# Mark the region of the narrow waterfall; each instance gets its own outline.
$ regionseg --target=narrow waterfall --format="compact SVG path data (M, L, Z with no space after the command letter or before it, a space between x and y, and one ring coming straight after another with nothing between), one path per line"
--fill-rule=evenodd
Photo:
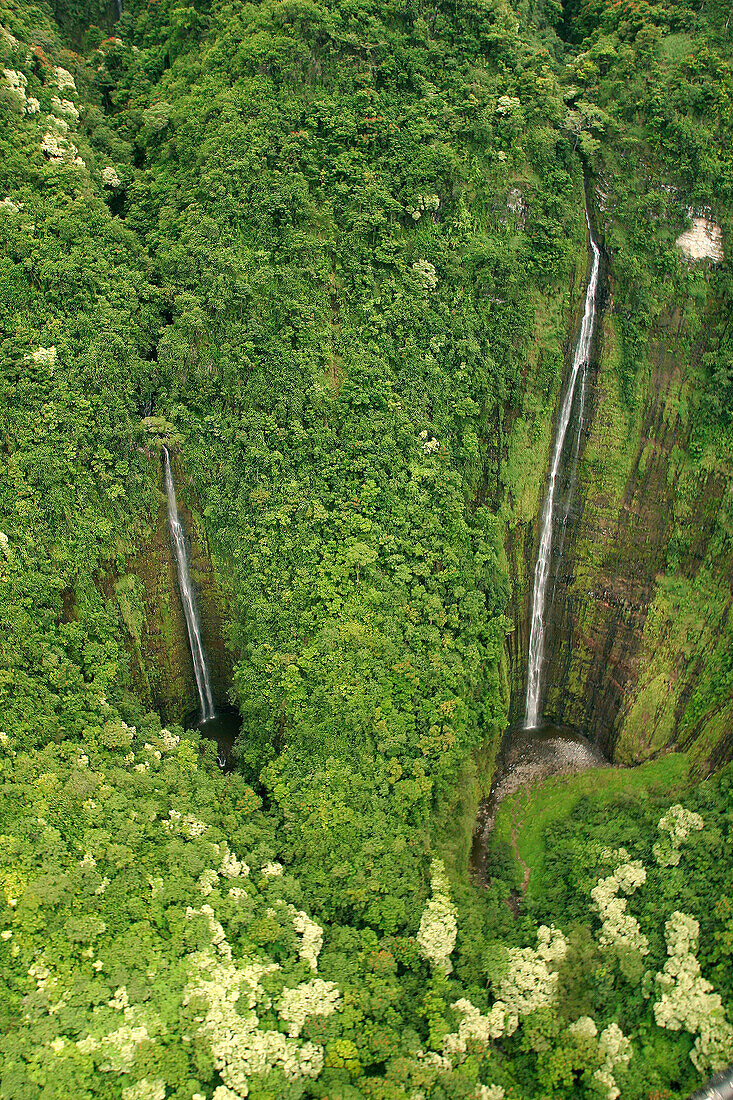
M189 573L187 552L184 533L178 515L175 490L168 449L163 447L165 484L171 540L176 562L181 598L187 629L201 711L201 722L207 722L215 717L215 710L198 617Z
M593 258L585 300L584 314L567 386L561 405L550 469L549 480L543 515L538 556L534 575L525 720L525 729L535 729L539 723L545 638L545 615L547 588L550 571L555 499L561 459L570 422L577 380L581 376L581 404L574 459L577 462L585 399L586 370L589 358L596 313L596 298L600 265L600 252L593 237L586 208L586 219Z

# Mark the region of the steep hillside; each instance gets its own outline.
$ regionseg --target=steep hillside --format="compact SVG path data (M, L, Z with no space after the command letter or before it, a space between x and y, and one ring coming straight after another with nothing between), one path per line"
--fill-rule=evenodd
M126 4L0 0L0 700L0 1100L501 1100L682 1098L733 1057L731 946L729 772L693 787L693 778L728 756L730 545L730 35L720 8L594 3L582 7L466 0L427 7L384 0L134 1ZM583 298L588 259L584 191L604 244L605 300L575 499L553 618L548 711L601 737L624 762L688 744L691 757L659 762L560 812L568 853L553 882L523 901L506 847L495 846L487 889L471 881L467 853L479 797L489 788L508 713L521 705L529 582L555 412ZM160 487L162 447L170 451L217 701L230 697L243 718L231 772L219 774L213 746L181 723L196 698ZM715 260L689 266L675 247L689 205L707 209L721 229ZM683 959L696 996L689 1006L668 957ZM559 862L548 827L533 842Z
M551 719L588 732L621 762L633 763L670 748L686 748L703 774L730 756L733 714L730 710L731 628L731 496L733 484L729 334L731 300L730 257L722 242L730 240L731 154L729 95L732 78L723 22L714 23L701 41L689 33L697 18L680 11L670 27L670 13L653 7L644 15L599 8L582 52L571 60L573 117L596 180L593 200L605 258L606 291L575 488L565 530L554 541L564 549L556 570L547 673L546 713ZM515 594L515 638L510 647L515 718L521 716L527 643L528 582L536 552L536 527L525 523L508 541ZM693 78L706 90L705 101L689 97Z

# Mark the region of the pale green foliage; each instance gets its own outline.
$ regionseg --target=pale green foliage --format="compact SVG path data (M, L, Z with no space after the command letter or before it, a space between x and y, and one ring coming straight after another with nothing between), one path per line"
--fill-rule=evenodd
M697 1036L694 1049L689 1056L701 1073L715 1072L728 1066L733 1058L733 1028L727 1020L720 996L713 992L713 985L703 977L695 954L698 945L699 921L677 910L665 924L665 933L669 957L663 969L656 977L658 991L661 995L653 1007L657 1025L673 1031L684 1029Z
M616 1084L614 1072L617 1066L628 1064L632 1056L632 1050L630 1041L622 1032L616 1023L611 1023L601 1034L598 1041L598 1053L602 1061L602 1066L593 1074L593 1081L607 1100L616 1100L620 1095L620 1091Z
M641 932L638 920L626 912L627 904L626 899L618 896L620 891L631 894L646 881L646 871L639 860L621 864L610 877L599 879L591 894L602 921L600 940L601 946L618 948L636 952L640 955L648 954L649 949L647 937Z
M456 908L451 898L449 885L442 860L434 859L431 864L431 883L432 895L423 912L417 936L417 941L422 955L438 970L447 975L453 970L450 956L456 943L457 931Z
M437 276L435 267L430 261L423 259L413 263L412 268L418 286L425 290L434 290L437 285Z
M509 969L501 980L498 991L499 1000L506 1006L507 1018L507 1033L511 1034L517 1028L519 1018L543 1007L551 1005L555 1001L558 980L557 967L567 953L567 943L562 932L553 926L548 927L543 925L537 931L537 948L511 948L508 953Z
M460 1061L465 1055L469 1039L486 1047L492 1039L497 1039L516 1030L517 1018L507 1013L506 1006L500 1001L495 1002L488 1015L484 1015L467 999L463 998L453 1003L453 1009L461 1015L458 1031L446 1034L443 1039L443 1050L445 1055L450 1056L457 1055Z
M699 831L705 826L701 815L688 810L680 804L675 804L663 815L658 824L658 828L663 837L653 846L653 852L657 863L661 866L676 866L680 863L681 854L680 850L681 846L688 838L692 831Z

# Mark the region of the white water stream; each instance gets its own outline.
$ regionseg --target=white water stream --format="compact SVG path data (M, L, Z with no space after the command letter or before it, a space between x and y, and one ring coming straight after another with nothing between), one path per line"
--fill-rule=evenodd
M539 551L534 575L525 720L525 729L536 729L539 724L545 639L545 612L548 580L550 572L555 498L562 454L569 426L577 380L581 375L581 413L578 424L578 446L582 422L582 410L585 398L585 376L593 335L596 313L596 300L600 263L600 253L593 237L586 209L589 238L593 256L581 329L575 350L569 379L560 410L549 476L549 481L542 521Z
M214 718L216 713L213 701L211 686L189 572L187 551L183 529L178 516L175 490L168 449L163 447L164 473L171 541L177 567L180 593L187 629L201 711L201 721L206 722Z

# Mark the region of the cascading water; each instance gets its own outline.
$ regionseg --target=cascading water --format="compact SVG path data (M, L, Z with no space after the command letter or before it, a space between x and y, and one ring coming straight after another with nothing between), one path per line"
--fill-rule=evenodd
M560 411L550 469L548 489L543 513L539 550L535 571L531 618L525 722L525 729L535 729L539 723L545 636L545 606L551 558L555 497L563 450L570 422L577 380L581 375L581 411L578 421L575 462L577 458L585 397L585 381L596 315L596 298L600 265L600 251L594 240L586 208L586 219L593 258L586 296L582 324L572 363L570 375Z
M164 473L171 541L176 561L181 598L187 629L201 711L201 722L207 722L214 718L216 713L213 700L209 676L188 566L188 558L183 529L178 516L175 490L168 449L163 447Z

